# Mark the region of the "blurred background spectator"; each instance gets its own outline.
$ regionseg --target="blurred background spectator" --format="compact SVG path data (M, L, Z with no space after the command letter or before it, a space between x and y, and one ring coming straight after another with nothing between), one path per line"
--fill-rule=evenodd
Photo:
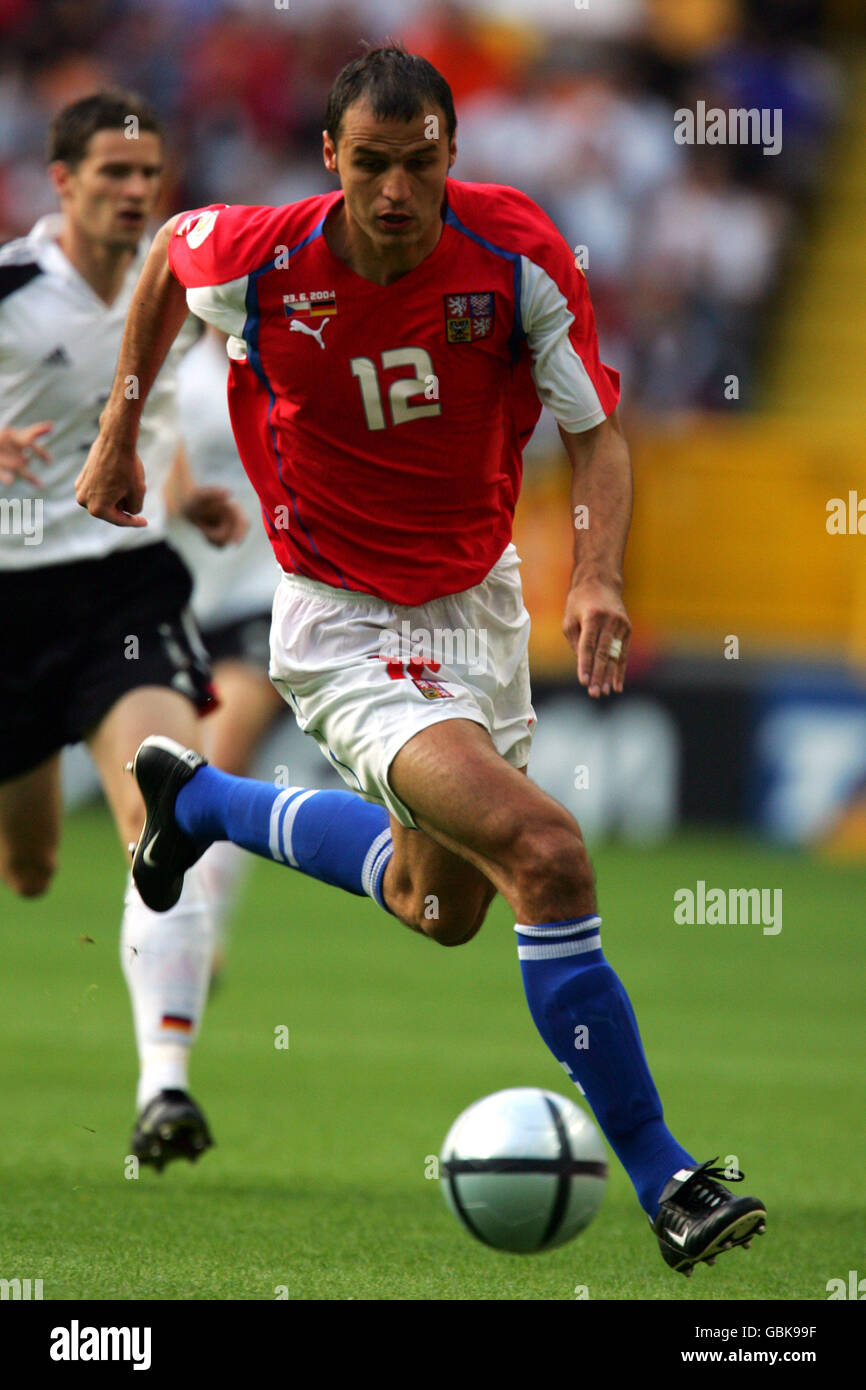
M721 367L751 384L759 326L799 222L806 214L839 105L840 73L823 47L822 7L814 0L598 0L584 7L561 0L477 0L428 5L409 0L351 4L320 0L292 0L283 8L268 0L148 0L0 0L0 240L21 234L53 204L41 157L48 123L57 107L105 82L131 86L152 99L171 131L172 169L164 200L165 212L212 201L282 203L322 190L327 185L319 152L326 94L338 68L357 53L359 35L373 42L393 33L440 68L453 86L459 121L458 178L515 184L542 204L572 244L584 246L604 351L625 373L630 404L650 411L722 407ZM780 155L766 156L754 145L713 149L677 145L672 138L672 110L703 99L709 106L781 109L785 141Z

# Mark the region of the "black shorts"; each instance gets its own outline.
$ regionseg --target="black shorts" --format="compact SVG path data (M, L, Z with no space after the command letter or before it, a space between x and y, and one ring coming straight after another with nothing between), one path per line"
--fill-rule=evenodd
M212 663L227 660L237 661L254 668L266 676L268 671L270 655L271 610L267 609L217 626L202 628L202 636Z
M98 558L18 571L0 571L0 782L34 768L66 745L77 743L97 725L122 695L145 685L167 686L187 696L201 713L216 705L207 655L187 607L193 582L184 562L164 541Z

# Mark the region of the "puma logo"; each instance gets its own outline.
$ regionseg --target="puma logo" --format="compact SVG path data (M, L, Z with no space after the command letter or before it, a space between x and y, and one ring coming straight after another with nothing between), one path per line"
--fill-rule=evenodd
M315 338L321 348L325 350L325 345L322 338L322 335L329 319L325 318L319 328L315 329L293 317L290 322L290 331L296 331L304 333Z

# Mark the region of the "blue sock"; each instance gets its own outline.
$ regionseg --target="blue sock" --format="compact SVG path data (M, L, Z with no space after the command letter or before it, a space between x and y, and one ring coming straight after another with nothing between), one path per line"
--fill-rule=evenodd
M600 917L591 915L567 921L516 927L524 987L532 1017L544 1041L588 1101L603 1132L628 1173L644 1210L654 1220L663 1186L679 1169L697 1167L695 1160L676 1142L664 1123L661 1103L647 1065L634 1013L625 990L601 952Z
M208 765L201 767L179 793L175 805L175 819L182 830L197 841L229 840L252 852L358 895L368 895L387 910L381 890L385 869L393 853L389 814L383 807L368 803L354 792L334 790L307 790L297 787L280 789L272 784L234 776Z

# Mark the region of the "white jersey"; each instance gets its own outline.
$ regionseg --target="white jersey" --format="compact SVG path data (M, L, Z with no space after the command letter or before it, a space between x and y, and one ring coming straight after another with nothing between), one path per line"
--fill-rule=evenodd
M260 517L260 504L239 459L231 427L227 401L228 358L221 340L207 332L178 365L177 381L180 430L192 473L198 485L224 487L233 493L249 517L250 527L242 543L219 548L210 545L198 529L178 518L170 521L169 538L193 573L195 584L191 607L200 627L205 630L270 610L274 593L281 574Z
M53 430L38 441L52 455L49 464L35 456L31 468L43 485L40 490L21 478L0 487L0 569L22 569L103 557L118 550L144 546L165 538L165 511L161 492L177 446L175 368L185 345L178 339L152 389L142 417L138 448L145 470L147 489L143 512L147 528L120 528L91 516L75 499L74 484L98 431L98 419L112 385L127 312L148 248L140 246L114 303L108 306L77 271L55 241L63 219L55 213L39 220L29 234L0 249L0 426L23 428L43 420L52 422Z

